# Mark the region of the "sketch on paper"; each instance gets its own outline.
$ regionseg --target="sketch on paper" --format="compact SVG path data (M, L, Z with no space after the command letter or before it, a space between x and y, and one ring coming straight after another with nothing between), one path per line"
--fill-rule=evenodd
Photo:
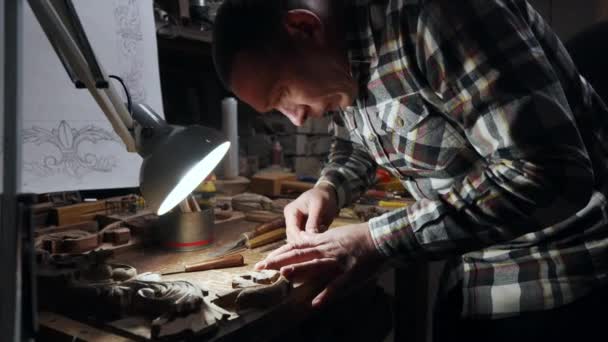
M32 173L39 177L47 177L62 174L72 177L80 178L91 172L111 172L116 165L116 157L99 155L98 152L82 149L82 143L86 141L96 144L101 141L113 141L122 144L116 134L94 125L88 125L79 129L73 128L66 122L62 120L57 127L50 130L36 126L23 130L23 143L52 146L54 150L54 154L49 153L39 160L24 163L24 171Z
M116 0L113 15L115 20L117 40L117 49L119 53L121 76L127 85L133 101L137 103L144 103L146 99L145 89L143 85L143 74L144 70L143 55L143 36L141 24L141 18L136 0Z
M58 191L134 187L139 184L139 171L142 160L137 153L129 153L88 91L74 87L29 6L24 6L23 61L23 85L25 97L22 103L22 152L21 192L40 193ZM80 0L73 3L98 61L106 73L120 76L124 80L133 101L147 104L163 116L155 27L152 0L114 0L110 1ZM115 88L126 102L120 86L115 83Z

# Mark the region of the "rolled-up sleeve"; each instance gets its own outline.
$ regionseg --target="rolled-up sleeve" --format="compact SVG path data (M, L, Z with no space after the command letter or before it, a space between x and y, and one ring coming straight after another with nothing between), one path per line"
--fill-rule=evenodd
M346 127L344 117L345 113L335 113L329 129L330 132L333 136L328 162L323 169L317 185L326 183L333 186L336 191L339 208L349 204L360 196L372 183L377 165L363 146L359 140L357 135L351 132L353 130Z

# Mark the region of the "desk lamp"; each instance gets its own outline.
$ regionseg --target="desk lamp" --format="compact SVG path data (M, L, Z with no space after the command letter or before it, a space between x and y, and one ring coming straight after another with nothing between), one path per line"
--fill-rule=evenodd
M140 190L148 206L159 215L163 215L188 196L216 167L228 151L230 144L218 131L198 125L184 127L169 125L146 104L131 104L126 86L128 104L125 105L105 72L97 60L71 0L28 0L36 17L76 88L87 88L110 122L113 128L125 144L128 151L138 153L144 158L140 171Z

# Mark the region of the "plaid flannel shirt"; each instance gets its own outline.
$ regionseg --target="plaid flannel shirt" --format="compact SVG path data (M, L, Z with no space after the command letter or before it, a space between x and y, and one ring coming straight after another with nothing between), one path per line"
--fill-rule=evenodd
M351 1L345 15L350 21L348 35L351 72L361 85L356 104L335 114L331 129L335 136L329 159L319 182L334 185L340 206L348 205L372 183L376 165L380 165L399 177L417 201L412 205L370 220L370 231L377 248L386 256L404 261L454 259L448 283L463 285L463 317L500 318L527 311L545 310L569 303L606 283L608 271L608 216L606 172L608 168L608 110L592 88L580 75L560 41L535 10L525 0L404 0Z

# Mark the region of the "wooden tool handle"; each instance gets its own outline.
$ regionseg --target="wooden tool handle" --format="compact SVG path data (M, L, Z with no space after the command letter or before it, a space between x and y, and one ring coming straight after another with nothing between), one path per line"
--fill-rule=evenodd
M304 192L313 188L314 184L313 183L298 181L285 180L280 183L281 191L282 193L286 190L291 190L300 192Z
M248 248L252 249L272 243L280 240L286 237L286 228L280 228L263 234L248 240L246 244Z
M389 208L402 208L407 206L409 204L405 202L391 201L379 201L378 204L380 207Z
M203 271L207 270L224 268L241 266L244 265L244 257L240 254L236 254L227 256L209 260L194 264L185 265L185 272Z
M253 236L250 238L256 237L279 228L284 228L286 225L284 217L280 217L271 221L260 225L255 228L253 232Z
M283 216L282 214L272 212L264 211L253 211L249 212L246 212L245 215L246 220L254 222L265 223L270 222L268 221L272 220L284 217Z

